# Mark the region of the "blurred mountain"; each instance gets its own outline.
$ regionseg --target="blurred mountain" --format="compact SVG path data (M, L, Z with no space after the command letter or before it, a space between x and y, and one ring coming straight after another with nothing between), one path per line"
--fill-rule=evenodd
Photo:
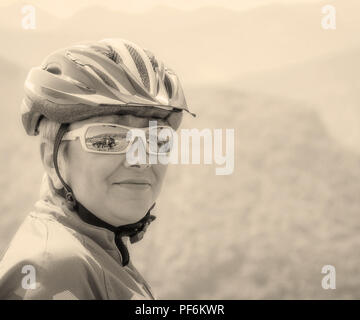
M264 93L302 100L316 104L326 104L333 100L335 95L344 99L350 94L360 94L360 79L359 75L360 69L360 46L351 50L344 51L325 55L297 63L290 64L264 72L255 73L243 76L229 82L229 85L235 84L240 88L257 91L260 90ZM359 96L350 96L351 100L358 100Z
M264 94L280 97L285 97L294 100L301 101L316 108L331 134L341 143L355 151L360 152L360 111L359 107L360 95L360 47L354 49L334 54L329 54L296 64L291 64L285 67L277 68L267 72L251 74L229 82L229 86L234 86L250 92L260 92Z
M25 132L22 126L20 115L20 105L23 94L23 86L26 75L26 70L4 57L0 57L0 93L1 97L0 124L2 136L0 147L0 152L1 156L0 163L1 170L0 187L2 194L1 200L2 204L0 210L0 219L4 227L8 232L2 231L2 238L6 243L14 232L26 213L19 212L22 210L30 210L33 202L36 199L38 191L34 193L34 188L39 189L36 184L41 168L37 152L38 148L34 140L26 136ZM19 207L20 203L24 205L23 209ZM27 198L31 203L26 203Z
M206 7L191 11L185 11L158 5L144 13L133 14L113 11L100 7L92 7L79 11L68 19L58 20L49 16L44 18L35 31L6 28L8 35L4 38L0 53L27 67L38 63L50 52L58 48L80 41L114 37L126 38L152 50L174 69L178 71L182 79L189 83L198 83L226 81L250 72L256 72L312 58L340 50L344 50L360 45L355 36L360 30L357 14L360 10L360 3L352 0L333 0L338 16L338 28L333 31L321 29L321 7L328 3L279 5L264 6L244 12L215 7ZM28 50L32 55L23 56Z
M21 102L23 91L23 85L26 75L26 70L20 66L6 58L0 56L0 92L2 99L2 107L1 114L6 116L1 116L1 123L8 121L11 116L19 113L20 102Z

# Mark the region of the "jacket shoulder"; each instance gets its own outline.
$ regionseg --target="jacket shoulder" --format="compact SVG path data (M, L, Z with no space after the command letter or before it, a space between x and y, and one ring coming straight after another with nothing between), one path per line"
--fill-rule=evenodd
M21 225L11 242L8 249L0 263L0 298L11 299L59 299L63 298L93 299L105 294L102 269L84 246L81 239L74 231L67 228L55 220L41 218L31 213Z

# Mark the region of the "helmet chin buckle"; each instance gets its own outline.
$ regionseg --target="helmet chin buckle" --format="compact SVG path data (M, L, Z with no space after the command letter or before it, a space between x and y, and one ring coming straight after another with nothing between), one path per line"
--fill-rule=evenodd
M66 191L65 198L69 205L72 205L70 206L75 207L76 205L76 201L72 193L73 192Z

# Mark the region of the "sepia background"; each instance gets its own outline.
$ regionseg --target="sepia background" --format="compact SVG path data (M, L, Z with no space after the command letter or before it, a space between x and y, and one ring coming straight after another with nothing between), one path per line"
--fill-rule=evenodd
M215 176L215 165L171 165L156 210L157 219L146 234L144 240L131 247L134 263L161 299L330 299L360 298L360 80L360 4L359 0L297 1L246 0L234 1L155 1L70 1L40 0L23 2L1 0L0 5L0 91L1 95L0 184L0 254L4 251L14 233L37 199L43 170L36 138L26 136L20 121L20 105L25 77L30 67L38 65L51 52L79 41L116 37L124 38L151 50L177 72L183 84L190 110L197 114L197 119L185 115L183 128L235 128L235 170L231 176ZM336 30L324 30L321 25L322 7L330 3L336 7ZM336 290L324 290L321 285L323 265L333 265L336 269ZM22 28L22 7L28 3L36 7L36 26L34 30Z

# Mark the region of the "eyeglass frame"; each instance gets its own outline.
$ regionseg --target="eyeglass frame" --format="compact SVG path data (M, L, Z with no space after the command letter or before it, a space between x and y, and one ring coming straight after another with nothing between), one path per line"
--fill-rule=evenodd
M105 123L98 122L94 123L89 123L85 124L79 128L74 129L66 132L62 138L62 141L73 141L79 138L82 147L84 151L92 153L106 154L110 155L115 155L127 153L130 148L134 142L136 138L140 138L137 134L130 140L128 145L125 150L121 151L114 152L102 151L98 151L90 149L86 144L85 139L86 132L89 127L98 126L108 126L124 128L128 130L128 132L134 130L141 130L145 132L155 129L159 128L170 129L172 133L173 129L169 126L163 126L165 125L146 127L142 128L132 127L128 127L128 126L111 123ZM164 153L154 152L150 151L149 144L146 140L146 153L154 155L164 155L169 153L171 151Z

